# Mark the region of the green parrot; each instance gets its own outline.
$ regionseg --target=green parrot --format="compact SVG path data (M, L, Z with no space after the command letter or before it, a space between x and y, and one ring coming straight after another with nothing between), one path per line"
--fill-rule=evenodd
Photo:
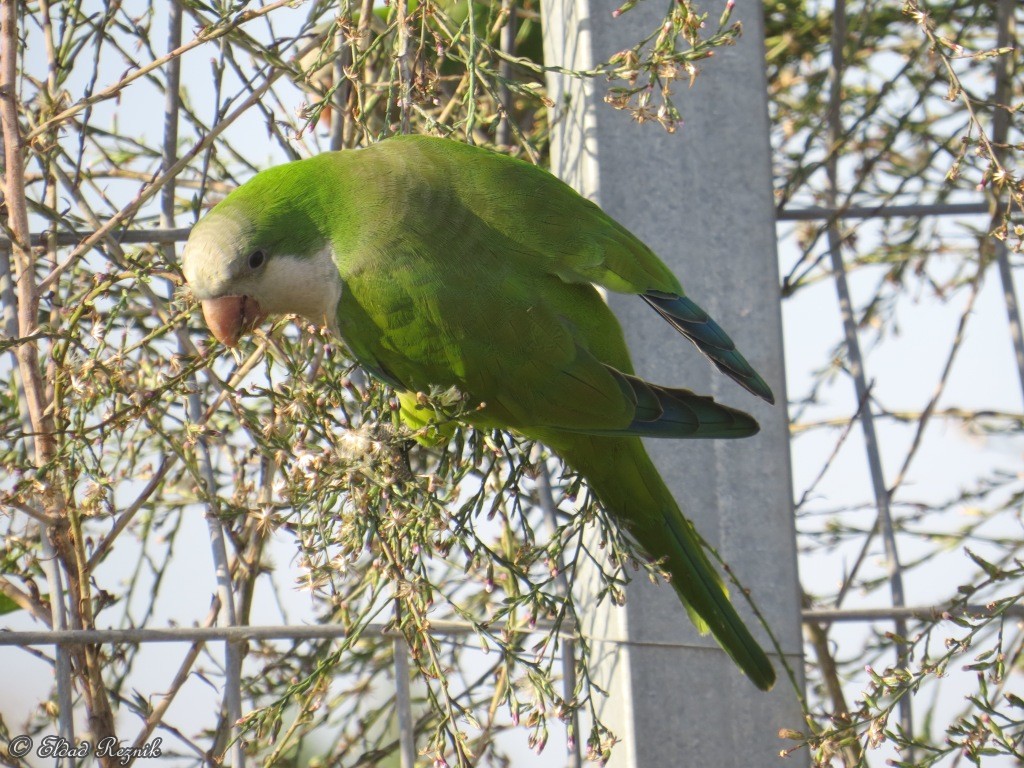
M214 336L229 347L268 314L293 313L331 328L365 369L398 391L405 417L418 426L426 421L415 394L455 386L478 409L465 419L477 427L506 429L545 443L582 475L608 511L651 557L661 561L696 627L713 636L759 688L769 690L775 679L773 667L734 609L697 536L645 451L641 438L734 438L754 435L760 427L751 416L686 390L652 384L635 376L620 326L595 286L640 297L705 354L713 364L753 394L773 403L772 392L714 320L686 296L678 280L649 248L590 201L547 172L531 164L449 139L401 135L360 150L326 153L265 170L231 193L194 226L183 254L183 273Z

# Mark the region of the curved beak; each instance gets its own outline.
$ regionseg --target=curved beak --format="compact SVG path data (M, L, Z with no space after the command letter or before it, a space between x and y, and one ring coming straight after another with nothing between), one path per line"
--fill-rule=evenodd
M202 301L203 315L210 330L217 339L228 347L234 347L243 333L249 331L265 318L266 314L255 300L246 296L226 296Z

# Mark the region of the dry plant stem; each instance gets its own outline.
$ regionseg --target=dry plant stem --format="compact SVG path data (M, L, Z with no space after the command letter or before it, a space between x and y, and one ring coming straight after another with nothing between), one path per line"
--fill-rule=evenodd
M245 550L237 555L237 572L235 579L238 596L238 611L240 623L245 624L249 623L254 596L259 575L264 547L270 530L259 515L247 516L239 539L247 544ZM261 484L260 495L263 505L264 512L268 512L272 505L272 482L275 466L269 459L264 459L265 470Z
M852 218L871 219L884 214L885 218L903 216L950 215L957 213L984 212L988 209L978 203L893 205L893 201L900 200L906 180L883 196L879 204L872 206L851 205L871 179L873 169L882 162L902 134L912 114L923 108L929 89L922 88L916 98L902 109L896 123L883 144L866 157L860 170L844 190L844 203L825 207L809 206L786 214L780 211L779 220L828 219L829 227L837 222L832 219L841 220ZM907 62L879 91L873 100L874 104L846 125L839 126L842 135L837 139L833 133L829 140L832 147L847 147L855 143L857 134L867 126L878 107L900 80L905 77L923 54L923 48L909 54ZM793 274L810 256L819 239L828 231L828 227L822 227L804 249L804 256L785 278L786 285L794 285ZM801 169L789 183L796 188L807 181L807 176L830 162L831 153L826 159ZM805 275L816 267L815 263L806 268ZM819 130L828 129L827 122L823 122ZM940 150L936 149L928 162L934 161L934 157ZM803 276L798 276L796 282L802 280Z
M502 58L499 63L498 71L501 81L499 88L499 102L502 113L496 132L495 141L498 146L504 147L509 145L510 128L511 95L508 83L512 78L512 65L508 59ZM506 20L500 34L500 51L507 56L514 56L517 16L515 3L510 0L501 0L501 13Z
M147 719L143 729L133 743L137 749L145 745L152 733L161 723L164 714L170 706L181 687L188 678L203 646L203 642L197 642L192 647L180 666L179 670L167 692ZM195 423L203 426L223 403L228 399L229 393L233 391L263 357L267 345L263 342L237 370L227 385L221 384L219 380L212 376L210 378L220 390L220 394ZM214 594L211 611L203 626L214 626L221 609L222 603L220 595ZM229 581L233 580L240 564L237 558L228 565ZM172 462L173 457L167 461L169 466Z
M400 119L400 133L405 134L409 132L411 107L410 96L412 81L409 47L409 33L406 15L407 11L407 5L406 0L397 0L396 7L397 22L398 28L396 58L398 66L399 93L398 100Z
M1024 425L1024 413L992 409L976 410L954 407L935 410L931 415L964 423L977 422L984 419L1007 422L1009 428L1018 428ZM791 435L797 435L823 428L846 428L850 422L844 416L804 422L790 426ZM906 423L919 421L923 415L923 411L887 410L882 415L888 419Z
M437 657L433 638L430 633L429 624L416 607L414 600L403 601L398 597L400 580L404 580L404 570L398 558L383 536L377 535L377 540L393 570L396 579L395 584L396 622L401 634L401 615L398 609L402 607L406 608L413 622L415 630L421 637L429 658L430 666L429 670L424 669L423 662L417 658L416 662L420 669L438 680L443 693L445 713L450 727L446 727L459 767L472 765L472 761L465 749L465 742L458 736L458 716L454 709L448 689L448 681L442 665Z
M290 5L294 0L278 0L256 10L251 10L238 14L232 21L203 34L164 56L152 61L99 92L85 98L38 126L26 136L29 141L58 126L63 122L91 106L103 101L114 98L130 84L136 80L158 69L168 62L201 45L224 36L243 24L272 12L280 7Z
M335 112L334 118L331 123L330 150L337 151L345 147L345 133L348 122L346 116L350 90L345 75L345 71L351 60L351 50L346 44L343 32L339 25L334 36L334 60L332 66L332 74L333 82L336 88L331 106Z
M931 397L920 415L911 446L897 475L890 488L890 496L903 484L913 460L921 446L925 429L934 414L936 406L944 391L952 371L953 365L966 335L967 325L974 312L974 307L982 286L985 270L984 266L979 260L979 269L971 281L970 293L967 302L958 322L957 329L938 382Z
M475 68L463 74L452 96L438 117L437 122L444 125L464 99L466 94L474 85L474 79L471 75L482 65L484 52L480 52L469 57L475 62ZM504 19L503 15L499 14L488 34L491 39L498 34ZM451 31L446 30L446 34L452 35ZM509 57L508 61L518 61ZM476 39L473 35L471 42ZM501 61L507 61L504 57Z
M877 508L877 525L882 532L893 604L900 606L905 604L901 569L892 522L889 491L885 485L880 450L869 400L869 392L842 252L842 242L837 221L828 226L828 241L834 279L842 316L848 361L858 400L865 404L860 418ZM837 207L838 185L838 153L842 146L842 129L841 108L846 30L846 6L844 0L837 0L834 12L831 49L832 61L828 120L829 126L830 152L827 164L829 207ZM901 721L905 732L912 735L913 721L909 696L900 702ZM896 647L898 664L906 664L908 651L905 644L901 643ZM907 633L906 623L898 619L895 623L896 633L903 638Z
M364 113L364 105L361 103L364 89L359 86L373 82L374 78L373 69L368 65L366 54L370 45L370 26L373 14L373 0L362 0L359 12L359 19L355 38L352 44L352 62L361 62L359 71L349 74L347 78L351 84L344 114L345 125L343 132L343 143L345 147L351 148L358 144L360 121Z
M267 76L263 84L252 90L251 94L234 110L215 125L203 139L195 144L193 148L141 190L133 201L118 211L74 248L71 253L40 282L36 292L42 293L48 290L73 263L116 229L129 221L143 205L158 193L202 152L213 145L219 135L257 103L276 81L289 70L275 67ZM312 48L312 45L296 53L299 58Z
M994 241L995 256L1002 285L1010 333L1021 391L1024 396L1024 331L1022 327L1019 303L1010 265L1007 246L1004 240ZM996 79L992 133L995 146L995 159L1000 165L1004 164L1010 119L1009 105L1017 52L1015 50L996 58ZM1015 0L998 0L997 13L998 20L997 45L999 49L1009 48L1013 43L1012 25L1014 21ZM1002 225L1004 216L998 194L993 194L991 201L991 215L990 232L996 232Z
M408 657L409 649L403 637L394 637L392 643L394 658L394 670L396 682L396 705L399 734L400 768L414 768L416 752L415 741L415 729L411 707L411 697L409 680L410 672Z
M24 178L25 142L21 132L17 94L18 2L7 0L0 7L0 121L3 129L5 166L4 191L13 251L17 268L18 333L23 339L36 333L41 289L35 284L35 258L31 248ZM55 429L52 415L48 408L50 400L40 367L39 348L35 342L17 345L16 358L30 420L35 463L40 471L41 504L46 514L58 521L42 532L53 547L67 577L73 626L87 627L91 618L91 602L87 593L88 578L83 579L80 540L77 546L74 540L72 515L61 497L57 478L46 472L56 455ZM95 645L73 650L78 674L82 676L90 729L97 739L114 736L114 723L102 678L101 653ZM54 569L51 587L56 586L59 575ZM110 758L100 760L104 766L114 764ZM60 593L54 590L50 600L59 600Z
M944 391L952 370L958 352L965 338L967 324L971 316L982 285L986 265L979 262L978 270L970 282L970 295L958 322L957 331L933 394L923 410L912 417L917 424L913 440L895 480L889 490L890 497L901 486L921 445L925 428L935 414L937 404ZM797 507L801 507L829 468L853 425L862 415L867 403L862 400L856 414L847 424L829 459L818 476L805 492ZM855 564L847 578L847 585L852 585L855 576L868 553L870 545L879 528L877 522L866 536Z
M214 746L214 753L220 756L228 739L232 742L231 765L235 768L244 768L244 753L238 740L234 738L233 724L241 718L241 647L229 642L225 646L225 664L227 671L225 683L224 706L226 718L220 724ZM208 501L206 515L210 527L213 556L217 574L219 602L225 610L225 618L232 626L237 621L230 567L222 524L216 514L216 502ZM180 76L181 58L176 56L169 61L166 77L163 144L162 149L163 169L175 167L177 150ZM170 176L161 191L160 212L161 227L168 228L174 227L175 176ZM198 442L199 461L205 482L205 491L212 496L215 492L215 480L206 439L203 435ZM183 20L181 4L173 3L169 21L168 46L172 52L180 47ZM194 421L202 418L202 405L198 394L188 394L186 408L190 419ZM186 327L178 326L177 331L179 353L186 354L191 346ZM173 247L168 245L163 249L168 260L173 259ZM198 389L193 375L191 388L194 392ZM273 81L268 77L267 86Z
M556 506L551 485L549 468L540 450L534 457L538 464L537 485L538 500L545 514L547 523L553 531L557 530ZM575 640L568 638L563 641L562 653L563 695L566 702L571 702L575 698L576 679L575 656ZM571 714L571 723L575 741L569 748L572 768L582 768L581 733L578 709L573 708ZM564 550L560 553L557 580L561 592L571 605L571 586L566 575L568 566ZM573 623L576 624L576 617L573 615ZM507 119L502 123L507 125Z
M197 642L192 647L183 661L168 691L154 708L133 745L136 749L143 747L154 731L161 723L164 714L170 706L181 687L188 678L202 648L205 642ZM201 416L197 423L201 425L206 423L228 397L228 393L237 387L240 383L263 357L266 347L264 342L253 353L238 369L225 387L214 376L210 379L220 386L220 394ZM215 594L212 601L211 610L203 626L214 627L222 605L220 596ZM228 569L233 579L239 567L248 567L236 557L231 562ZM174 456L168 459L168 468L173 462Z
M146 725L136 741L135 747L142 747L150 737L154 729L160 725L163 714L172 702L177 691L187 678L202 646L198 643L188 655L168 693L147 719ZM176 457L172 456L160 467L155 476L128 510L120 518L115 528L100 544L89 564L93 566L108 548L113 540L124 528L159 483L160 479L173 464ZM249 371L262 355L262 345L246 363L242 365L232 381L236 382ZM203 424L212 413L224 400L229 390L216 382L221 390L221 395L202 416L200 420ZM117 256L123 256L118 244L113 241L107 241ZM196 352L188 342L189 351ZM218 598L216 604L219 609L220 602Z
M163 716L190 675L193 667L206 641L200 641L193 644L183 660L176 675L167 691L146 719L143 729L136 738L133 747L140 749L146 744L155 729L161 725ZM258 574L258 552L265 537L260 536L250 549L249 556L239 555L232 559L228 569L232 576L232 580L237 579L240 570L247 574L246 584L253 582ZM234 377L222 391L220 398L201 416L200 423L204 424L224 400L229 389L234 387L243 379L262 356L266 346L262 346L241 366ZM212 601L211 609L202 626L211 627L216 626L222 603L220 596L215 594ZM263 491L265 498L269 498L269 477ZM244 616L248 616L248 601L243 599ZM167 469L173 463L174 457L169 457L167 464ZM251 588L245 591L251 596Z
M1009 176L1001 161L1004 153L1000 147L995 146L995 139L989 139L983 125L975 112L974 101L965 89L954 69L950 59L944 52L945 46L936 36L933 23L927 12L922 10L917 0L907 0L906 5L907 12L914 17L932 46L932 52L938 56L946 73L951 90L950 97L955 98L961 102L968 117L971 127L977 129L978 143L995 172L1005 177ZM1019 210L1024 211L1024 196L1010 188L1010 197ZM1005 11L1000 11L1000 16L1005 18L1008 31L1012 15L1004 16Z
M152 174L125 168L110 167L112 168L98 168L90 172L90 180L94 182L110 179L126 179L147 182L152 179ZM208 180L205 187L207 191L214 192L221 195L225 195L234 189L234 185L218 180ZM191 189L200 189L204 186L197 180L179 177L176 181L176 185ZM25 181L28 186L44 180L42 174L29 172L25 174ZM59 244L63 245L76 244L82 236L70 241L60 241ZM143 233L134 233L136 237L151 235L148 230ZM76 122L74 125L76 129L81 128ZM122 238L121 243L131 242ZM133 233L124 233L128 235Z
M74 707L72 692L73 673L72 666L72 654L75 650L58 645L54 648L58 711L58 728L60 735L73 744L75 740ZM61 573L53 547L44 529L40 544L42 559L40 566L45 575L50 589L51 629L57 631L65 630L67 626L67 614ZM59 766L70 761L58 761Z
M173 467L177 460L177 455L169 455L164 457L160 465L133 503L123 512L119 515L112 529L97 545L88 561L87 568L90 572L101 562L117 538L125 529L145 503L159 490L169 469Z
M1 9L2 61L0 65L0 121L3 130L5 163L5 205L7 209L9 228L13 236L12 249L18 274L16 283L19 335L26 338L36 331L39 303L39 291L34 282L35 259L29 244L30 237L24 178L25 143L21 134L17 96L17 0L4 0ZM34 343L18 344L16 355L26 395L33 434L34 453L37 466L42 467L51 461L55 453L52 417L46 413L45 389L40 371L38 349Z
M808 486L795 505L795 511L799 511L813 495L816 489L833 465L841 449L852 432L854 427L857 422L860 410L865 406L863 401L859 404L858 411L849 419L837 419L835 426L842 426L842 431L835 443L830 454L822 466L818 474ZM791 434L796 433L791 429Z
M804 634L813 649L818 663L819 671L831 701L833 714L841 717L849 714L849 708L843 690L838 669L829 644L828 633L828 626L811 621L804 621ZM861 764L863 757L862 745L858 739L853 739L842 749L844 766L850 768ZM805 593L804 598L805 608L811 603L809 598Z
M15 602L18 606L32 614L33 618L51 627L53 623L48 607L39 600L37 595L27 593L15 586L5 577L0 577L0 594Z
M478 91L477 81L479 73L478 67L472 66L467 69L468 81L468 96L465 120L465 129L467 134L472 137L476 120L477 95ZM475 32L476 24L474 16L476 7L473 2L467 3L469 36L469 61L477 61L477 36Z
M206 509L204 513L207 523L217 585L224 621L229 627L238 624L236 605L234 601L233 578L227 550L225 533L218 514L218 503L216 499L216 480L207 437L202 435L196 445L201 476L200 481L205 497ZM241 644L228 641L225 645L225 687L222 719L218 726L218 736L214 744L214 753L220 756L230 740L232 746L232 765L238 768L244 767L244 754L234 729L241 716ZM187 399L187 412L190 420L194 422L202 417L202 404L198 393L191 393Z
M154 730L161 724L167 710L173 702L178 693L191 674L193 667L205 645L205 641L197 641L190 647L177 672L166 692L152 708L132 746L136 749L141 749L149 740ZM210 610L202 626L211 627L215 625L220 611L220 598L214 594ZM129 768L135 761L134 755L124 768Z

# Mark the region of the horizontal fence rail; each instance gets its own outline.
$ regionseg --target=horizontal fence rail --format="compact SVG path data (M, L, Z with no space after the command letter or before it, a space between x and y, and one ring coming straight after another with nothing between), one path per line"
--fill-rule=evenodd
M991 203L987 201L978 202L893 205L871 206L853 206L838 208L819 206L776 210L776 221L818 221L834 219L906 218L924 216L982 215L991 213ZM110 236L120 244L169 244L187 241L191 227L165 229L127 230ZM30 245L40 247L52 244L63 248L77 245L86 238L94 234L94 230L66 230L55 233L49 232L39 232L31 234ZM0 237L0 249L9 250L12 242L6 237Z
M0 646L23 646L122 643L161 643L219 641L240 642L250 640L300 640L346 638L354 635L400 637L401 633L388 628L388 623L380 622L367 625L355 631L340 625L292 625L144 628L94 630L18 631L0 631ZM800 613L804 622L844 622L871 621L900 618L925 621L982 618L998 613L1008 618L1024 619L1024 605L1014 604L997 609L992 606L969 604L952 611L948 606L934 605L846 609L805 609ZM438 635L460 636L476 634L477 630L472 623L442 620L429 622L431 630ZM522 627L514 631L524 635L551 632L555 623L538 620L532 627ZM571 622L563 621L557 635L569 639L583 637ZM601 638L602 642L625 644L629 642Z

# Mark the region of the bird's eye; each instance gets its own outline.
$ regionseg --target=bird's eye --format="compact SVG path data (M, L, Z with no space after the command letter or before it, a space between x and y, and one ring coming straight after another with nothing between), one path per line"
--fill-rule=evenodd
M265 254L262 250L256 250L249 256L248 263L249 267L254 270L257 269L263 265L266 259Z

